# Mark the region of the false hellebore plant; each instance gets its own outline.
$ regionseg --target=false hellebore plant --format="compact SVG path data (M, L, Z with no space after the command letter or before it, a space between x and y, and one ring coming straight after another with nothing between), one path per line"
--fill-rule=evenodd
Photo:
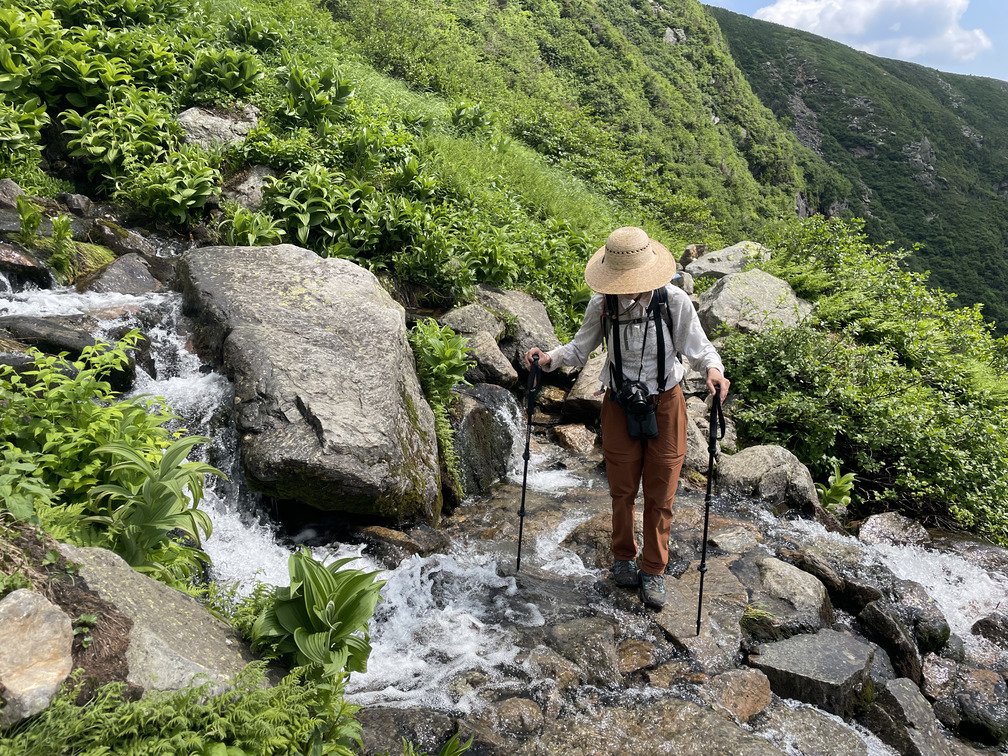
M290 556L288 564L291 586L275 588L273 605L265 609L255 621L252 632L253 648L268 658L281 659L289 663L308 667L323 678L331 679L340 677L343 670L365 672L371 649L367 624L380 598L379 593L385 581L375 579L378 573L342 568L354 558L339 559L326 566L314 559L306 548Z

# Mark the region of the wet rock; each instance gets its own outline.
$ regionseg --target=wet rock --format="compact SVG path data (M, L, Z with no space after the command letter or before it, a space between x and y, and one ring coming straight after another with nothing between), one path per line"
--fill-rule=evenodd
M57 355L65 352L70 360L75 360L80 357L84 349L95 345L96 339L78 318L71 319L57 318L39 318L23 316L0 317L0 330L4 331L23 344L35 347L44 353ZM108 381L114 391L125 392L132 386L135 379L136 363L131 356L121 370L113 370L102 376L104 380ZM66 368L75 374L75 368Z
M819 502L810 472L792 453L782 447L771 445L761 445L746 448L735 454L723 456L718 463L717 472L718 492L733 492L762 499L772 506L779 506L797 509L811 513L814 505Z
M887 512L869 516L862 525L858 533L858 538L865 543L877 544L881 543L896 545L921 545L930 541L927 531L921 524L896 512Z
M740 554L758 543L762 539L757 530L745 526L739 525L716 530L711 533L708 540L709 544L725 552L736 554Z
M871 674L871 678L876 687L880 684L898 678L887 653L882 647L872 643L871 645L874 653Z
M697 310L700 321L706 333L716 333L723 328L750 333L758 333L772 324L778 324L787 327L794 327L812 310L809 303L797 297L790 285L784 281L758 269L732 274L720 279L714 286L700 295ZM702 260L692 265L698 265Z
M741 620L748 601L747 591L728 567L725 560L708 557L704 578L703 607L699 636L696 627L700 574L697 569L699 562L693 562L678 580L666 576L666 603L664 608L654 616L654 621L679 650L688 654L700 670L708 674L716 674L736 666L742 640Z
M189 108L178 115L177 120L185 135L187 142L197 144L206 149L210 149L217 145L224 145L241 142L258 123L258 111L252 106L246 106L242 112L223 116L197 107Z
M421 553L422 547L412 538L402 531L380 526L369 526L361 529L361 535L371 547L376 558L388 569L393 569L404 559Z
M883 741L905 756L952 756L946 741L940 731L933 711L914 681L906 678L899 678L887 682L877 688L875 700L864 717L865 724Z
M404 738L414 745L418 751L437 753L455 732L455 724L452 719L438 711L421 707L400 708L380 707L364 707L355 716L361 727L362 753L367 756L401 752Z
M498 729L504 733L523 738L534 736L540 732L544 723L544 718L542 710L536 702L526 698L513 697L499 702L495 705Z
M749 241L743 241L729 247L719 250L707 252L693 260L686 262L689 253L685 253L681 259L687 272L695 279L704 276L716 279L720 279L726 276L742 272L750 259L768 259L768 250L755 242Z
M701 699L715 710L740 723L747 723L771 705L771 690L769 681L765 674L755 669L737 669L724 672L712 678L700 688Z
M550 646L558 653L579 667L581 680L585 683L605 687L618 685L622 678L619 668L620 664L615 641L615 626L612 621L601 617L585 617L561 623L549 629L548 636Z
M263 192L270 179L278 175L271 167L256 165L251 167L248 173L235 184L224 189L222 193L224 198L235 202L246 209L257 210L263 203Z
M574 528L561 544L578 555L587 566L607 569L612 567L614 560L611 552L612 530L612 513L602 512Z
M176 690L198 682L208 681L213 692L223 691L254 657L230 625L211 614L196 599L139 573L113 552L98 548L82 548L62 543L58 548L68 560L80 565L80 574L100 597L114 605L133 622L127 654L129 669L127 681L147 690Z
M824 628L814 635L800 635L759 647L759 654L749 656L749 664L764 672L769 679L773 692L782 697L795 699L811 704L847 719L867 707L872 698L872 687L869 675L873 656L871 646L851 635Z
M565 690L577 685L579 681L579 669L574 663L560 655L555 651L544 646L539 646L529 652L527 659L529 664L540 676L554 681L556 686L560 690Z
M745 556L731 567L736 575L749 573L752 579L744 581L751 587L750 603L764 610L745 625L750 636L760 641L777 640L801 633L812 633L833 623L833 610L825 586L814 576L784 561L755 552Z
M0 242L0 271L7 279L13 291L20 291L27 284L32 284L40 288L51 288L54 282L52 275L47 267L41 262L37 260L18 244Z
M16 209L17 205L17 197L25 195L25 193L17 183L9 178L4 178L0 180L0 208Z
M639 754L660 753L680 756L784 756L782 751L711 710L674 698L643 703L630 708L607 707L548 722L540 738L523 744L515 753L525 756L551 756L555 754L597 754Z
M563 407L564 416L569 419L587 422L597 421L600 416L604 396L601 392L604 386L599 380L606 358L606 352L591 357L581 370L572 388L566 396Z
M99 293L114 292L133 295L138 295L159 290L161 286L160 282L151 275L149 266L143 257L135 253L131 253L119 257L98 273L96 277L84 286L84 290Z
M900 619L896 610L890 602L883 598L869 603L858 615L858 620L868 638L878 643L888 653L894 669L899 676L909 678L919 685L922 679L920 657L916 643L911 633Z
M323 510L357 513L387 520L438 522L442 501L434 416L421 391L407 337L404 312L369 271L341 258L319 258L314 252L291 245L264 247L204 247L187 252L178 266L185 311L193 317L199 339L215 360L224 365L235 384L235 416L244 471L251 487L279 500L295 500Z
M518 373L501 351L496 340L487 331L480 331L470 336L467 346L473 351L474 366L469 368L466 373L466 380L471 383L489 383L512 388L518 381Z
M537 410L548 415L557 415L561 412L565 398L566 393L562 388L552 385L541 385L536 397L536 404Z
M42 595L27 589L18 589L5 596L0 602L0 728L7 727L45 710L72 669L73 628L69 617L59 608Z
M851 728L829 715L810 707L787 702L775 704L764 718L760 718L756 732L789 754L800 754L804 756L868 756L868 748L861 736Z
M992 745L1000 745L1008 741L1008 691L1004 677L998 673L993 671L961 667L955 683L955 704L958 714L958 723L955 728L961 735L979 742Z
M1008 615L996 611L991 614L975 622L971 628L971 633L986 638L992 642L1004 648L1008 649Z
M832 601L836 595L842 594L845 586L845 581L829 564L821 555L801 549L780 548L776 553L779 558L790 563L816 577L823 583L830 595Z
M516 291L508 291L490 286L481 285L476 287L477 303L494 312L501 312L513 319L516 324L514 336L508 335L500 341L500 349L511 363L524 369L524 355L531 347L538 347L544 351L549 351L560 345L543 304L525 293Z
M93 225L93 233L98 237L97 241L119 255L134 253L144 256L156 256L157 250L153 244L142 236L134 231L109 221L99 220Z
M466 391L458 393L458 399L449 410L450 418L455 434L455 449L461 464L460 474L464 491L469 495L484 493L489 490L490 486L506 474L515 440L506 417L519 411L512 395L504 388L490 384L479 384Z
M551 429L558 444L563 448L569 451L584 455L590 454L595 449L598 439L597 433L583 425L560 425Z
M708 442L691 418L687 417L687 445L686 456L683 463L683 470L694 470L706 475L710 466L710 458ZM720 459L721 455L716 453L715 460Z
M515 753L513 744L492 729L492 724L475 717L469 717L457 720L456 727L460 742L464 743L472 739L472 746L466 753L472 756L510 756ZM401 745L391 753L398 753L401 749Z
M94 206L90 198L84 195L72 193L62 193L57 195L56 199L67 207L71 212L80 217L86 217L91 213Z
M619 670L622 675L626 676L655 664L657 657L655 644L649 641L637 639L627 639L620 643L616 650L619 660Z
M951 633L949 624L937 603L929 597L925 588L917 582L906 580L898 580L895 585L899 598L896 608L904 622L912 631L919 650L921 654L940 651L949 640Z

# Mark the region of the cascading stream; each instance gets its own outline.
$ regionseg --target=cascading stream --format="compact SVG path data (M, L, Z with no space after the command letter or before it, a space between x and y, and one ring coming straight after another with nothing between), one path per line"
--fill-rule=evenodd
M510 423L515 441L507 480L500 483L496 496L513 501L497 508L505 513L485 522L490 536L456 538L449 552L408 559L387 572L358 545L332 542L311 549L317 558L360 557L351 567L382 571L386 584L371 627L372 653L367 674L354 674L347 684L348 697L356 703L427 707L464 714L481 706L479 685L485 689L515 670L520 655L513 629L541 627L545 621L540 607L525 597L517 580L498 565L513 565L526 421L516 404L496 409ZM228 379L201 360L190 347L190 331L177 293L137 295L81 294L69 289L11 292L6 280L0 277L0 315L46 316L86 315L99 322L96 335L105 337L123 326L137 327L151 338L156 377L138 368L134 395L162 396L180 417L179 426L212 439L203 457L226 473L230 481L208 481L205 506L213 522L213 535L205 542L217 579L235 584L240 593L248 593L257 581L286 586L288 557L309 534L287 535L261 511L261 500L244 485L232 412L233 387ZM529 462L525 545L529 567L576 579L593 580L601 576L560 543L579 524L606 507L605 481L601 471L569 469L556 449L534 448ZM869 548L849 538L869 557L883 560L897 575L922 582L960 636L975 644L968 628L1008 593L1008 578L952 552L940 554L911 547ZM785 523L778 527L813 537L836 538L812 523ZM859 731L872 756L892 753L869 734ZM482 517L483 502L468 501L460 507L462 514ZM786 733L778 733L781 745L786 745Z

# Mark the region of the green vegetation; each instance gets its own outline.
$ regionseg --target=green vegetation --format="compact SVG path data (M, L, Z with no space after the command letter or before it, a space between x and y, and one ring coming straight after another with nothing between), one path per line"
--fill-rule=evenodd
M34 367L20 374L5 365L0 370L0 444L5 462L0 490L6 489L1 509L40 527L58 539L80 545L101 546L115 551L134 567L184 591L209 560L199 546L202 535L210 535L211 521L199 508L205 474L222 474L206 464L183 461L193 445L208 441L198 435L174 440L164 424L176 417L156 401L119 400L106 379L112 371L124 370L130 358L126 351L135 347L140 336L134 331L113 347L103 342L87 348L76 362L35 352Z
M471 364L472 351L467 345L468 339L458 336L447 326L439 326L435 320L428 318L417 322L410 332L409 339L417 364L417 372L422 388L435 416L435 429L443 471L449 476L451 485L461 495L463 491L460 473L460 461L454 447L454 432L448 417L448 409L454 398L452 391L457 384L469 385L464 376Z
M379 592L385 581L375 579L377 574L342 568L354 558L346 558L324 565L313 559L306 548L291 555L288 564L290 587L276 587L272 602L258 615L251 631L253 649L258 650L268 659L280 659L308 669L308 674L321 680L337 679L345 671L365 672L371 649L367 632L367 624L379 599Z
M759 265L791 282L799 294L815 302L814 313L795 329L772 328L754 336L730 333L721 352L740 401L734 412L742 436L750 442L778 443L793 451L820 481L841 468L855 473L852 514L862 515L895 507L926 521L976 531L1000 543L1008 542L1008 414L1004 400L1008 382L1008 339L995 339L977 307L952 309L952 296L927 287L925 277L900 268L906 253L870 244L859 225L820 218L768 227L764 243L774 252L771 261Z
M1008 333L1008 214L1005 210L1008 168L1008 102L1006 82L940 72L911 63L873 57L820 37L711 7L737 62L756 93L783 123L794 129L841 175L848 188L835 191L836 211L846 217L863 217L868 238L875 244L893 243L913 251L906 263L917 272L929 271L935 284L957 293L965 304L983 303L986 319L996 322L1000 333ZM800 100L808 111L794 105Z

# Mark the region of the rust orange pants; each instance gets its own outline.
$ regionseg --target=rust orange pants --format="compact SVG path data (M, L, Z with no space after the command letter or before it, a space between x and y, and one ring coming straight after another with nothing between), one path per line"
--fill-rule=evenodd
M634 560L638 553L638 546L634 537L634 514L635 500L642 483L644 500L642 570L651 574L662 574L667 564L673 502L686 452L687 418L685 401L679 385L661 394L656 409L657 414L658 438L643 440L630 438L624 410L606 393L601 410L602 442L607 475L612 502L612 552L616 560Z

